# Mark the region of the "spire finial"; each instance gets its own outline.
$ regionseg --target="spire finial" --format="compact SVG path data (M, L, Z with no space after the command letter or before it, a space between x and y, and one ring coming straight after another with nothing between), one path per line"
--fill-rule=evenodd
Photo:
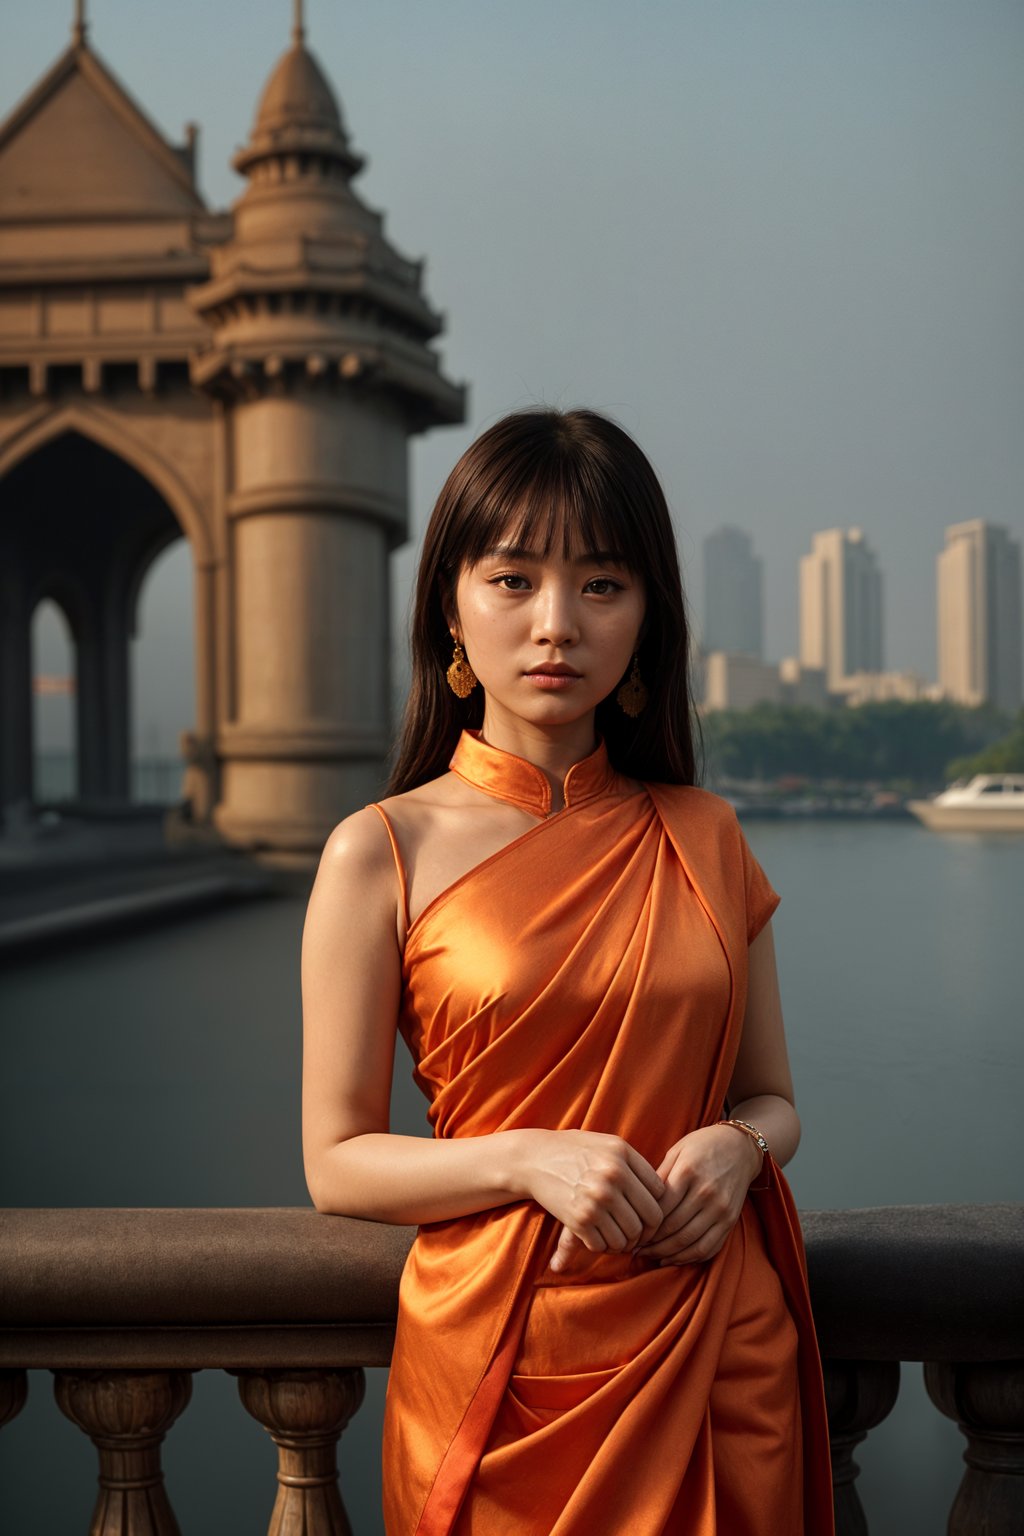
M81 47L85 45L87 29L86 10L85 0L75 0L74 7L74 17L72 29L72 40L74 46Z
M303 7L303 0L293 0L293 16L292 41L294 46L300 46L304 43L305 33Z

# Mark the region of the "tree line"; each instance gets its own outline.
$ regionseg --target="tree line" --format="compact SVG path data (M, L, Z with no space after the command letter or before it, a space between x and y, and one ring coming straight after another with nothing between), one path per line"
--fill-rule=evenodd
M875 784L917 790L940 788L952 779L976 772L1024 772L1024 710L1015 718L990 706L971 708L944 701L891 701L820 709L804 706L763 703L747 710L709 712L702 721L707 778L726 777L770 782L785 777Z

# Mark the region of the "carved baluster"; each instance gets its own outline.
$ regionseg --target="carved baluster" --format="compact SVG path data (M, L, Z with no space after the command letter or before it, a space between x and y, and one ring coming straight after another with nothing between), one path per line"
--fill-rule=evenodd
M964 1456L967 1468L951 1510L948 1528L949 1536L968 1536L979 1531L988 1536L1018 1536L1024 1529L1024 1360L980 1363L926 1363L923 1370L928 1394L940 1411L957 1422L968 1443Z
M853 1458L854 1449L888 1414L896 1402L899 1386L900 1363L885 1361L847 1361L825 1360L823 1364L831 1450L836 1536L867 1536L868 1526L855 1484L860 1468Z
M0 1429L19 1413L27 1398L27 1372L22 1369L1 1369L0 1374Z
M181 1536L164 1486L159 1447L167 1430L186 1406L191 1394L191 1373L184 1371L55 1371L55 1397L62 1412L88 1434L99 1451L99 1492L90 1527L91 1536Z
M362 1402L366 1381L362 1369L300 1370L238 1371L239 1389L245 1409L267 1429L279 1450L278 1490L267 1536L288 1536L301 1531L304 1536L353 1536L338 1485L336 1447L341 1434Z

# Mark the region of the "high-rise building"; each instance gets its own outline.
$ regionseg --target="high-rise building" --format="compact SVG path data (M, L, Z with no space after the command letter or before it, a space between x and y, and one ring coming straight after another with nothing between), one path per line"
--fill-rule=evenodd
M877 557L869 547L860 528L847 530L836 529L813 534L812 551L800 559L800 661L803 666L824 669L830 691L841 691L847 679L858 673L882 671L883 659L882 579Z
M703 549L704 571L704 618L702 639L705 652L740 653L759 659L763 653L762 561L753 553L751 538L735 527L723 527L705 538Z
M705 681L702 703L706 711L749 709L762 702L780 702L784 696L778 668L745 653L711 652L705 658Z
M1021 707L1022 697L1021 548L1005 529L975 518L946 528L946 546L937 558L939 687L946 697L971 705L989 702L1012 712Z

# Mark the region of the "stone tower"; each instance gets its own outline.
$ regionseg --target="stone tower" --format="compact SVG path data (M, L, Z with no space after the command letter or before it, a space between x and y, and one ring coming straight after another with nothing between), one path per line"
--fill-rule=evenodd
M80 2L70 47L0 128L0 804L31 797L32 751L28 630L35 604L46 595L63 607L76 646L80 797L115 804L129 795L128 650L140 585L156 554L181 534L190 541L195 581L197 721L186 737L185 819L210 834L283 863L314 858L334 821L378 790L389 725L388 553L407 536L408 439L414 432L464 419L464 391L444 378L431 344L442 324L422 295L422 265L400 257L351 185L363 162L350 145L332 89L305 42L301 4L296 0L292 42L267 80L249 142L233 161L249 183L229 214L207 211L194 182L195 130L182 148L168 143L89 46Z
M250 141L233 162L250 184L235 206L233 238L211 251L210 281L191 292L191 302L210 329L210 346L193 359L192 378L216 401L230 471L224 512L234 578L232 639L238 655L219 750L222 778L215 823L231 841L285 840L290 846L315 844L342 807L372 798L389 734L388 552L407 537L407 437L431 424L463 420L463 395L443 378L428 344L442 325L421 294L421 267L400 257L384 238L381 218L361 204L350 183L363 165L349 143L333 93L305 42L298 15L291 46L276 66L262 95Z

